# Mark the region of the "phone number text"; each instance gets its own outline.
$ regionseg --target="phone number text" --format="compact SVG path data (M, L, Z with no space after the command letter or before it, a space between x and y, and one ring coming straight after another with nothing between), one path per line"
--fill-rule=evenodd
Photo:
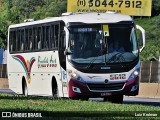
M119 8L123 6L126 8L142 8L142 1L140 0L134 1L136 0L118 0L118 2L116 2L113 0L91 0L93 1L89 2L89 7L102 7L100 6L108 7L106 6L110 7L108 6L113 7L117 7L118 5Z

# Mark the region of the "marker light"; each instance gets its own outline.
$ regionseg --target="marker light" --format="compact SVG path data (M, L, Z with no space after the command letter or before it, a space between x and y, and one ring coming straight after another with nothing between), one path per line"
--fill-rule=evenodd
M72 74L72 70L70 70L69 69L68 74Z
M77 75L76 73L72 73L71 75L74 79L75 77L76 79Z

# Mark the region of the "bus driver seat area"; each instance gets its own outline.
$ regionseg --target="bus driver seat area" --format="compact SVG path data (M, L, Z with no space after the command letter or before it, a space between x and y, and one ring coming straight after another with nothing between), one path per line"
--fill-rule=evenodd
M91 57L92 53L92 48L91 44L93 44L89 42L89 39L86 43L86 45L84 49L84 57L86 58Z
M81 44L81 55L80 56L84 58L86 58L91 57L92 53L92 45L91 47L92 44L90 38L89 39L88 35L84 35L82 40L80 40L84 42L81 42L80 46Z

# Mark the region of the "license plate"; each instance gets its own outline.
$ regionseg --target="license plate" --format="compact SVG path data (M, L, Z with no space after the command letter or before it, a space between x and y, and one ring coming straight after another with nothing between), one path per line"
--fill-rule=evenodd
M109 96L113 94L110 93L101 93L101 96Z

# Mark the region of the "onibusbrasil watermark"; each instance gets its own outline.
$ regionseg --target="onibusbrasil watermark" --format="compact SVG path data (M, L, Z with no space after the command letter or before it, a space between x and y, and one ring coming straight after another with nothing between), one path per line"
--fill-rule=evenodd
M2 112L2 113L1 117L4 118L42 118L42 113L30 112Z

